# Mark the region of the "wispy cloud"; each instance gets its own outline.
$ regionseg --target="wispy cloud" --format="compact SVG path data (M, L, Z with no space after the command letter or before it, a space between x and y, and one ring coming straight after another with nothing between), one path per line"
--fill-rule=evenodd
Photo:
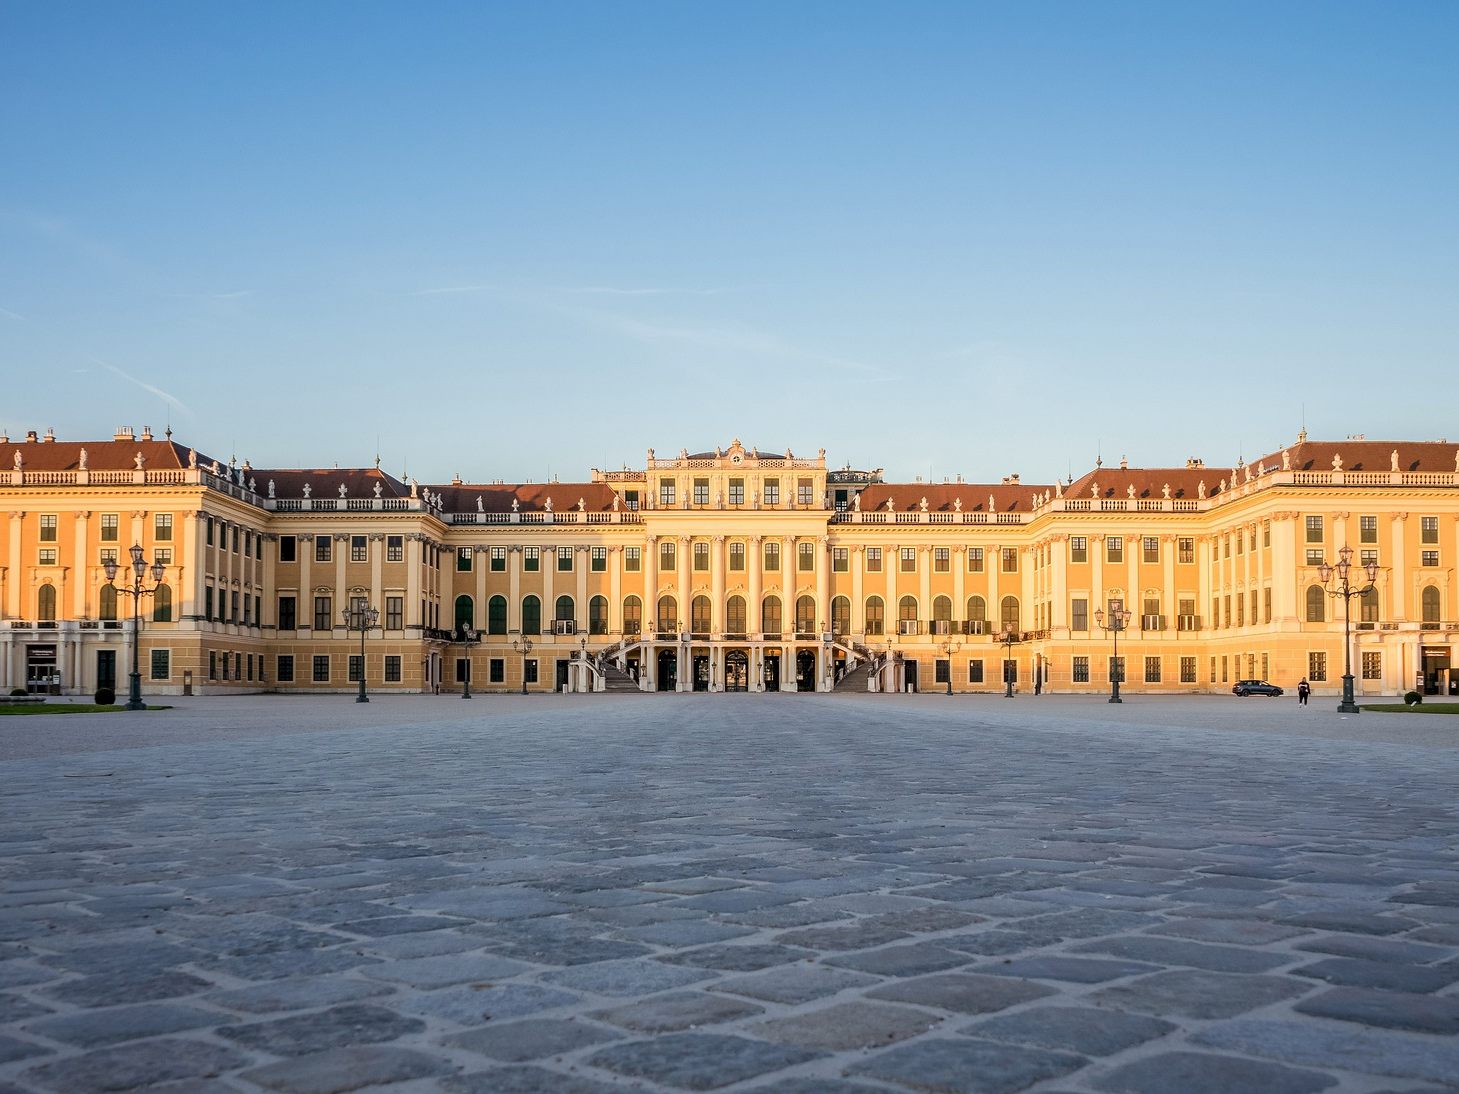
M421 296L476 293L496 291L496 286L485 284L453 286L429 288L414 291L407 295L414 296Z
M665 296L718 296L745 290L731 287L711 288L634 287L592 286L562 287L555 291L567 293L636 297Z
M226 300L244 298L255 294L255 290L249 289L229 292L208 294L210 299L221 300Z
M24 316L5 308L0 307L0 315L15 321L26 321Z
M90 357L91 361L140 388L163 400L166 404L191 418L194 414L184 402L168 392L156 386L134 376L120 368L98 358Z

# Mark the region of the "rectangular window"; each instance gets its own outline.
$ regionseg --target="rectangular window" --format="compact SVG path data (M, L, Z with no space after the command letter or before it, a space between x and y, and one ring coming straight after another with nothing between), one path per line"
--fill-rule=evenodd
M316 534L314 538L315 548L315 562L327 562L332 560L332 538L326 534Z
M204 619L210 621L214 620L214 589L211 585L205 588L205 602Z
M693 504L700 506L704 506L709 504L709 480L706 478L695 478L693 481Z
M1436 550L1425 550L1421 552L1421 566L1426 567L1439 567L1439 552Z
M538 682L538 660L534 658L532 659L526 659L523 666L524 672L524 682L527 684L534 684Z
M729 481L729 504L736 506L744 505L744 478L731 478Z
M368 562L367 545L367 537L363 535L351 535L350 540L350 562Z
M235 590L231 592L230 596L231 602L231 609L229 621L236 624L240 620L239 601L239 592Z
M814 503L814 491L813 478L799 478L797 482L797 503L803 507L811 507Z
M1307 566L1321 566L1324 561L1324 552L1322 548L1307 548L1305 556Z
M279 596L278 601L278 630L292 631L297 629L297 605L295 596Z
M282 563L292 563L297 561L297 537L293 535L280 535L278 539L278 561Z
M950 572L950 548L942 547L934 548L934 573L945 573Z
M1018 572L1018 553L1016 548L1006 547L1002 549L1002 572L1007 573Z
M397 683L401 681L402 658L398 655L387 655L384 659L384 681L388 683Z
M100 520L100 538L102 542L117 542L119 538L119 514L102 514Z
M710 568L710 544L703 542L694 542L692 553L692 569L697 572L708 572Z
M832 549L832 571L838 573L845 573L849 572L849 548L837 548Z
M904 547L900 549L900 570L904 573L911 573L916 571L916 549L911 547Z
M171 548L162 548L154 548L153 557L154 562L162 564L164 567L172 565L173 561L173 554Z
M1365 651L1362 656L1362 679L1367 680L1382 680L1382 656L1380 652L1369 652Z
M775 506L779 504L779 480L774 478L764 480L764 501L766 505Z
M1088 683L1090 679L1090 660L1088 656L1073 656L1072 661L1072 681L1076 683Z
M1359 520L1360 526L1360 543L1378 543L1377 516L1368 516L1360 516Z
M328 682L330 678L330 657L326 655L315 655L312 659L312 678L314 682Z
M404 550L404 539L402 535L387 535L386 540L386 562L403 562Z
M1162 659L1158 656L1147 656L1144 660L1144 679L1146 683L1160 683L1162 676Z
M797 545L798 570L802 572L810 572L815 570L815 544L808 542L802 542Z
M1272 589L1268 587L1263 590L1264 623L1270 623L1272 614Z
M38 565L45 566L53 566L57 565L58 555L57 548L40 548L38 551Z
M232 528L231 549L232 553L238 553L240 550L240 527L235 524Z
M216 651L209 651L208 660L208 676L209 680L218 680L218 657Z
M1236 615L1236 625L1240 627L1245 625L1245 605L1244 598L1241 594L1237 594L1235 599Z
M39 542L58 542L58 517L53 514L44 514L39 517Z
M1177 561L1182 564L1190 564L1194 562L1194 539L1191 537L1180 537L1177 541L1178 558Z
M948 684L950 676L950 660L940 658L935 660L934 665L934 682L938 684Z
M1111 682L1117 680L1121 683L1125 683L1125 657L1122 655L1118 657L1110 656L1108 659L1108 672Z
M470 677L470 659L465 657L457 657L455 660L455 683L459 684L463 684L469 681Z
M1224 626L1229 627L1232 625L1232 598L1230 594L1223 596L1223 612Z
M574 563L574 549L570 547L559 547L557 550L557 564L556 568L558 572L572 572Z
M1235 535L1235 552L1238 557L1244 553L1244 538L1241 532L1238 531Z
M1081 536L1070 536L1070 563L1084 563L1088 561L1088 546L1087 537Z
M672 540L665 539L660 542L659 572L665 574L673 572L676 568L676 546Z
M150 676L151 680L166 680L170 678L170 650L164 649L153 649L151 653Z
M99 551L99 562L102 566L109 562L116 563L118 560L118 548L101 548Z
M607 568L607 547L592 547L590 550L590 571L598 573L606 572Z
M1324 539L1324 522L1322 516L1306 516L1305 521L1305 542L1310 543L1322 543Z
M506 565L507 553L505 547L491 547L489 555L489 570L492 572L506 572Z
M969 572L984 572L984 549L981 547L970 547L967 553Z
M158 541L171 541L173 533L173 515L168 513L156 513L154 517L154 539Z
M399 631L403 629L403 596L386 596L385 626L387 630Z
M505 660L502 658L490 658L488 664L488 682L493 684L504 683L505 679Z
M471 572L473 568L474 552L474 548L469 547L458 547L456 550L456 572Z
M1373 548L1366 548L1360 550L1360 563L1365 566L1369 564L1377 565L1379 560L1378 550Z
M329 595L314 597L314 617L313 626L315 630L328 631L333 630L332 599Z
M206 517L206 544L213 547L215 540L215 522L212 516Z
M640 506L640 496L638 490L627 490L624 492L625 506L630 511L637 511Z
M523 568L525 572L537 572L540 568L540 555L539 548L535 547L525 547L523 550Z
M882 571L882 549L878 547L867 547L865 557L865 568L867 572L874 572L878 573Z
M279 655L276 659L276 682L294 682L294 657L290 655Z
M982 684L984 681L984 661L980 659L968 660L968 682L971 684Z
M730 571L744 571L746 566L745 547L744 542L731 542L728 549L728 567Z
M1119 536L1106 536L1106 562L1111 563L1121 563L1123 559L1123 538Z
M1308 678L1310 682L1324 682L1326 678L1326 652L1309 652L1309 663Z
M1179 663L1180 679L1181 684L1196 684L1197 665L1196 657L1192 656L1182 656Z
M1142 542L1143 562L1147 564L1157 564L1159 561L1159 542L1157 537L1151 536L1144 536Z
M675 501L675 481L671 478L662 478L660 481L659 496L659 503L661 507L671 507Z
M351 683L357 683L361 680L362 664L362 658L358 655L349 655L347 665L347 681Z
M624 551L624 568L626 572L641 572L641 548L637 547L627 547Z
M767 572L774 572L780 570L780 544L776 541L767 541L764 545L764 567Z
M1420 542L1424 544L1437 544L1439 540L1438 518L1434 516L1423 516L1420 522L1421 529Z
M1088 598L1076 598L1071 600L1071 631L1087 632L1089 628Z

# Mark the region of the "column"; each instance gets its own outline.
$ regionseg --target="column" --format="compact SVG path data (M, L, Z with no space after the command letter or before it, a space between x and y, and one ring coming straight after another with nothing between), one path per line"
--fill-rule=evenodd
M486 545L476 545L473 549L473 567L476 578L475 605L473 619L473 627L484 635L487 629L488 619L487 596L487 571L490 564L490 553ZM378 550L372 550L372 603L379 607L380 567ZM473 683L482 682L474 674L471 679ZM471 650L467 649L467 656L471 657ZM452 622L454 627L454 616Z
M258 623L261 631L266 624L277 631L277 535L258 533L263 541L262 607ZM195 571L201 572L200 560L196 554L191 554L190 563ZM296 626L298 616L305 606L299 602L300 594L296 593ZM194 575L193 585L201 587L201 576ZM201 603L199 598L193 602L195 607Z
M1161 599L1162 611L1166 618L1166 625L1173 632L1178 626L1178 594L1175 577L1175 559L1177 548L1176 537L1163 534L1160 538L1162 553L1162 595Z
M1405 534L1407 513L1394 513L1392 521L1392 545L1390 612L1389 619L1396 622L1407 620L1406 598L1407 586L1409 579L1409 568L1405 544ZM1412 679L1412 674L1400 677L1400 684Z
M781 648L780 692L796 691L796 670L795 619L797 592L795 573L796 541L794 537L786 537L781 539L782 631L787 637ZM791 491L795 487L791 479Z
M575 610L578 630L585 632L589 630L588 621L588 581L590 562L590 552L588 546L574 546L575 590Z
M1256 539L1258 546L1255 552L1256 556L1256 570L1255 585L1257 592L1257 604L1258 620L1265 603L1266 567L1266 551L1261 545L1263 541L1263 529L1259 523L1256 527ZM1257 622L1257 618L1252 620L1253 624Z
M919 619L928 621L927 633L931 635L932 629L930 621L932 616L931 581L931 550L929 546L921 545L917 549Z
M1067 535L1061 533L1052 536L1049 552L1050 578L1051 620L1051 638L1067 640L1070 636L1068 615L1069 601L1067 582L1068 564Z
M681 535L678 539L677 575L678 591L679 635L687 633L690 627L692 592L692 537ZM692 689L692 682L689 678L691 666L687 642L681 639L676 646L678 667L676 685L676 690L682 692ZM686 481L686 491L682 496L686 502L690 496L687 491L688 486Z
M1193 536L1193 546L1196 552L1196 558L1198 578L1197 605L1197 616L1206 619L1204 630L1215 630L1216 620L1209 618L1214 591L1213 576L1213 568L1210 563L1211 544L1215 541L1213 536Z
M421 610L422 535L413 532L407 539L406 563L407 561L406 618L407 625L422 629L427 625Z
M297 536L297 555L299 562L299 587L297 593L296 616L300 630L313 627L313 606L312 563L314 551L313 534L303 533ZM406 621L410 619L409 613L413 610L410 603L406 603ZM216 563L212 568L216 574ZM215 598L217 593L215 580Z
M746 623L748 632L757 639L762 633L763 565L763 537L751 536L746 544L748 575L747 615ZM749 671L750 675L749 689L752 693L764 691L763 674L763 646L756 640L751 646Z
M817 612L818 636L830 632L830 573L831 567L829 537L823 536L817 538L816 564ZM817 644L817 691L829 691L833 685L832 662L832 652L829 646L822 641Z
M952 617L954 621L954 631L959 629L958 622L966 620L966 544L957 544L950 549L950 564L953 580L953 602Z
M642 598L643 634L648 637L641 650L640 661L646 690L653 691L657 689L657 649L652 637L657 627L658 571L658 549L657 536L646 534L644 540L642 567L644 580Z
M23 614L21 604L22 578L21 553L22 544L21 540L23 512L11 510L9 533L9 556L6 593L6 615L12 619L20 619Z
M865 611L863 581L864 550L860 544L850 545L848 554L851 576L851 633L865 637Z
M725 631L725 616L724 601L725 597L726 537L722 535L717 535L712 538L711 551L711 632L717 636Z
M1287 625L1285 629L1294 629L1297 622L1297 607L1298 595L1297 584L1296 539L1297 513L1285 512L1273 515L1273 580L1274 618L1278 623Z
M609 545L607 549L607 568L609 585L608 594L608 629L610 634L621 634L623 629L622 598L622 576L621 572L623 553L619 545Z
M899 622L897 588L897 575L899 563L899 547L893 543L883 547L883 567L885 579L884 630L890 637L899 633Z
M557 568L557 556L556 547L542 545L539 549L539 562L543 581L541 607L541 614L544 621L548 623L546 630L555 635L555 576ZM549 668L553 675L552 690L556 688L555 663Z
M75 513L74 566L75 580L73 616L78 619L84 619L90 616L88 601L89 600L90 570L87 557L89 546L88 526L90 511L82 510ZM79 672L72 679L79 683ZM78 639L78 667L79 671L79 638Z
M1002 616L1000 586L1000 579L1002 562L1001 545L993 544L986 549L986 557L985 571L988 576L988 606L989 626L995 636L1002 632ZM1001 674L997 679L1002 680Z
M1137 626L1143 623L1141 616L1143 609L1143 595L1139 577L1139 566L1143 551L1143 543L1141 535L1126 536L1126 559L1128 570L1128 584L1126 598L1126 609L1131 611ZM1131 678L1127 667L1126 680ZM1126 664L1131 666L1133 661Z
M508 586L507 623L508 631L520 633L522 624L521 610L522 584L522 566L523 550L521 545L513 544L508 547Z

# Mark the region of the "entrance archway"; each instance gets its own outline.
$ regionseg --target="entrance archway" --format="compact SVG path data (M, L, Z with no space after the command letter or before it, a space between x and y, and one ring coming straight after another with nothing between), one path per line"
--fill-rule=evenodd
M797 691L814 691L816 687L816 676L817 658L814 650L806 649L799 649L796 654L796 677Z
M659 650L657 662L657 691L674 691L677 687L677 658L676 653L673 649Z
M726 653L725 664L725 692L748 692L749 674L749 661L748 654L743 650L730 650Z
M765 650L762 657L763 666L762 675L764 690L768 692L774 692L780 690L781 670L781 654L779 649Z
M692 658L692 691L708 691L710 686L710 656L706 653L695 653Z

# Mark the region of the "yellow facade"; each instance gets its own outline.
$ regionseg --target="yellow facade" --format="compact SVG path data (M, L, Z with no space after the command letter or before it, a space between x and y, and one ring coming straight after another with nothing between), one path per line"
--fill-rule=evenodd
M1306 675L1319 693L1338 691L1343 670L1343 603L1322 592L1318 567L1351 546L1356 567L1370 551L1379 568L1374 595L1351 603L1358 694L1447 689L1459 642L1459 593L1452 578L1459 536L1459 446L1445 442L1299 441L1254 463L1227 469L1098 467L1068 483L884 483L879 472L827 469L824 452L809 458L742 447L647 459L641 471L597 472L580 483L405 484L375 468L303 470L225 466L171 441L123 430L109 441L0 440L0 610L0 685L87 694L109 679L122 691L132 656L132 599L109 593L103 565L110 551L125 565L131 544L164 563L167 595L143 597L140 666L148 694L350 690L361 640L341 615L358 598L380 610L379 626L365 635L365 675L372 691L457 690L467 672L477 692L547 690L638 686L645 690L945 690L1002 692L1007 656L1020 691L1107 692L1113 639L1094 614L1118 598L1133 615L1118 639L1128 693L1227 692L1236 679L1265 678L1289 688Z

